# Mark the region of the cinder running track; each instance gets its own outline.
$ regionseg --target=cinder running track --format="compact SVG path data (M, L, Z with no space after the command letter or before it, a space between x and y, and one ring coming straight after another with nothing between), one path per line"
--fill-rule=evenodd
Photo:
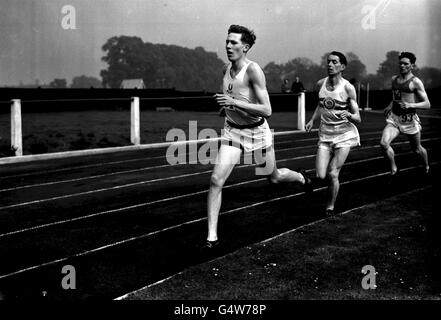
M200 255L199 248L206 238L206 197L212 165L192 164L169 165L165 159L166 148L5 165L0 166L0 295L5 299L41 298L58 300L73 299L112 299L181 271L188 267L215 258ZM254 165L240 164L233 172L224 190L219 229L223 245L219 256L247 245L258 242L323 217L325 194L324 185L316 185L313 196L306 196L296 184L272 186L263 178L254 174ZM439 175L441 159L441 121L437 109L428 111L423 118L422 144L428 149L433 171L431 177L425 178L417 158L411 153L406 137L400 136L394 144L401 176L389 184L387 164L380 153L379 142L384 123L383 115L376 113L362 113L363 123L359 128L362 146L352 151L341 173L341 187L336 209L337 213L431 184ZM276 136L275 143L278 167L305 168L314 176L317 132ZM62 268L68 264L75 268L76 290L62 289Z

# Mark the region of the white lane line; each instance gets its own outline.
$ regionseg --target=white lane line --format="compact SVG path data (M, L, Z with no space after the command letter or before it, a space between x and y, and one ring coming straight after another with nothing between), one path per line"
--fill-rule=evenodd
M441 119L441 116L435 115L430 115L422 114L418 113L418 117L420 118L437 119ZM379 113L383 113L383 111L381 110L365 110L365 112L373 113L377 114Z
M208 192L208 190L203 190L195 192L172 197L165 198L133 205L126 207L119 208L113 209L78 217L53 222L8 232L6 233L0 234L0 238L6 237L12 235L45 228L54 226L83 220L103 215L125 211L139 208L157 204L176 200L199 195L203 194ZM254 183L267 180L266 178L258 178L260 179L249 180L238 183L228 185L224 186L224 190L225 189L231 188L247 184ZM378 157L365 159L352 161L346 163L345 165L348 166L353 164L357 164L365 162L383 159L383 155ZM403 153L396 154L397 157L410 154L413 152L407 152ZM305 170L308 172L314 171L314 168L309 170Z
M77 178L53 181L7 188L0 190L0 192L6 192L37 187L47 186L65 183L84 181L91 179L103 178L120 174L133 173L150 170L162 168L170 166L178 166L187 165L184 163L172 165L167 164L128 170L118 171L97 175ZM116 164L125 163L147 159L155 159L164 158L164 156L158 156L156 157L150 157L109 162L91 165L87 165L68 168L49 170L36 173L32 173L20 175L16 175L15 177L22 177L26 176L52 172L58 172L75 169L101 166L111 164ZM275 152L281 152L312 148L316 145L302 146L275 150ZM277 143L280 145L286 143L304 141L313 141L318 139L316 138L308 138L310 139L292 140ZM371 138L369 139L363 139L362 142L378 140L375 138ZM377 132L372 132L371 133L367 133L364 135L377 134ZM0 180L8 177L10 178L15 176L9 176L5 177L0 177ZM189 156L198 153L188 153Z
M86 195L113 190L121 189L131 187L152 183L184 178L211 173L212 169L204 171L168 177L149 180L142 181L110 187L81 192L58 196L42 199L19 203L0 207L0 210L8 209L46 202L75 197ZM294 160L310 158L315 156L315 152L314 154L291 158L285 159L277 160L277 162L291 161ZM375 146L363 147L356 149L359 150L365 150L379 147L376 144ZM435 138L433 139L424 139L421 141L425 142L435 140L440 140L441 138ZM255 164L237 166L237 168L242 168L246 167L255 166ZM397 145L409 143L406 141L394 143L393 145Z
M123 295L119 297L112 299L115 301L124 300L130 296L136 294L149 288L163 283L175 277L184 273L187 269L182 270L184 271L179 272L168 277L160 280L156 282L145 286L136 290ZM235 252L233 252L220 257L220 258L224 258L229 256L233 254ZM218 258L209 261L203 263L206 264L216 261Z
M132 183L122 185L118 185L113 187L103 188L82 192L53 197L49 198L20 203L12 205L4 206L0 207L0 210L10 209L13 208L25 206L33 204L42 203L57 200L80 196L88 195L101 192L120 189L136 186L157 182L176 179L189 177L209 173L213 170L207 170L205 171L199 172L163 178L148 180Z
M52 169L35 172L24 173L12 175L7 175L0 177L0 180L5 180L5 179L25 177L45 174L56 173L81 169L84 169L104 166L106 165L123 164L140 161L157 159L164 158L162 154L161 156L151 157L144 157L133 159L129 159L121 160L117 161L103 162L92 164L76 166L60 168L58 169Z
M0 234L0 238L6 237L12 235L40 229L53 226L87 219L107 214L115 213L143 207L166 202L194 196L206 193L209 191L207 190L202 190L195 192L181 195L138 204L126 207L118 208L78 217L69 219L61 220L54 222L36 226L13 231L2 234ZM224 189L226 189L248 184L268 180L265 178L260 178L258 179L250 180L242 182L224 186Z
M142 157L140 158L123 160L107 162L102 162L94 164L84 165L57 169L53 169L36 172L25 173L12 175L5 175L0 177L0 180L11 178L16 178L43 174L54 173L90 168L103 166L117 164L123 164L133 162L149 160L165 158L163 154L162 156L148 157ZM276 142L275 145L290 143L295 142L299 142L312 141L317 140L317 137L313 138L303 139L298 139L294 140L290 139L286 141ZM287 132L277 132L273 135L279 136L293 134L289 131ZM381 133L381 131L373 131L362 134L361 133L361 137L368 135ZM186 153L186 155L192 155L196 153ZM317 132L317 129L312 130ZM293 133L298 133L297 131ZM428 134L432 132L428 132Z
M329 217L313 221L313 222L306 224L300 226L277 235L259 242L254 243L247 245L247 247L254 246L267 243L276 239L295 232L306 228L326 221L333 217ZM171 279L184 273L188 268L177 273L165 278L123 295L118 297L112 300L124 300L130 296L163 283ZM348 214L365 208L374 206L379 202L390 200L397 197L397 195L391 197L370 203L344 211L333 216L343 216ZM238 249L225 255L200 264L208 264L230 256L234 254L243 249L242 247ZM429 189L429 187L427 186L417 189L413 190L399 195L403 196L410 195L415 193Z
M362 135L360 132L360 139L362 143L365 141L373 141L377 140L379 141L381 140L381 136L379 135L383 132L381 131L372 131L368 132L364 132ZM297 139L293 140L291 139L284 141L280 141L275 145L285 144L295 142L317 141L318 141L318 136L317 136L313 138L301 139ZM427 135L438 133L440 132L438 131L425 131L424 134ZM368 136L374 135L377 137L375 138L371 138L367 139L364 137Z
M9 188L4 189L0 190L0 194L2 192L14 191L18 190L31 188L36 187L47 186L65 183L77 182L87 180L95 179L99 178L108 177L121 174L133 173L162 168L166 167L170 167L170 165L161 165L150 167L146 167L128 170L119 171L108 173L77 178L47 182L40 183L20 186Z
M318 136L316 136L312 138L298 139L291 139L277 142L276 145L285 144L295 142L303 142L316 141L318 140ZM362 134L360 134L360 138L363 142L363 137L371 135L377 135L381 133L383 131L368 131L370 132L365 132ZM314 129L313 131L318 131L318 129ZM428 133L427 131L427 133L425 132L427 135Z
M71 194L54 197L26 202L0 207L0 210L8 209L18 207L39 203L69 198L73 197L80 196L101 192L119 189L141 185L151 183L160 182L168 180L172 180L184 178L211 173L212 173L212 169L203 171L175 176L168 177L142 181L128 184L120 185L112 187L93 190ZM316 154L296 157L285 159L277 160L280 162L296 160L308 158L316 156L314 155ZM236 168L243 168L247 167L256 166L255 164L249 164L245 165L240 165Z
M23 189L59 184L66 183L75 182L112 176L120 174L132 173L155 169L167 167L188 165L186 163L178 164L180 163L172 165L168 164L148 167L144 167L135 169L112 172L103 174L84 177L61 180L32 184L2 189L1 188L0 193L3 192L13 191ZM317 145L310 145L308 146L301 146L289 148L275 150L275 152L289 151L313 148ZM123 163L126 161L114 161L116 162L103 163L106 164L112 164ZM63 169L55 170L52 172L59 171L69 170L72 168L67 168ZM362 140L365 141L372 141L377 140L376 138ZM312 139L303 139L304 141L309 140L317 140L317 138ZM189 157L191 155L197 154L199 153L188 153ZM164 156L153 157L156 158L164 158ZM88 166L75 167L78 168L85 168ZM47 171L44 171L37 174L47 173ZM131 159L126 162L134 161L134 159ZM302 141L303 140L298 140L295 142ZM136 159L137 162L140 159ZM213 154L213 159L215 156ZM288 141L287 143L292 141Z
M0 190L0 194L2 192L14 191L22 189L45 186L60 184L65 183L75 182L112 176L116 175L129 173L133 173L155 169L178 166L189 165L188 163L184 163L180 164L176 164L172 165L169 164L150 167L146 167L121 171L119 171L97 175L90 176L70 179L39 183L38 184L34 184L19 186ZM302 146L290 148L275 150L275 152L287 151L313 148L317 147L314 145L309 146ZM206 159L213 163L216 157L215 153L211 158Z
M141 235L129 238L96 248L84 251L73 255L37 265L2 275L0 275L0 280L8 277L32 270L62 262L72 258L83 256L116 246L146 238L159 233L179 228L183 226L206 220L208 218L205 217L196 219L175 225ZM281 200L288 199L298 196L304 193L304 192L297 193L264 201L229 210L219 213L219 215L224 215L235 212L254 207L268 203L270 203ZM388 175L391 173L386 172L382 173L339 183L343 185ZM402 169L401 173L413 169L420 168L417 166ZM315 189L314 191L326 190L327 186ZM441 162L434 162L430 165L440 164Z
M362 147L353 150L364 150L370 148L380 148L380 143L377 144L373 146L363 147L364 142L377 141L381 141L377 138L371 138L369 139L365 139L361 140L361 143ZM304 146L298 147L289 148L281 149L276 150L276 152L287 151L299 149L315 148L317 147L316 143L315 145ZM427 138L420 140L423 142L439 140L441 140L441 137L436 137L434 138ZM399 145L408 143L408 140L398 141L400 140L393 142L392 145ZM314 140L318 141L318 138Z
M254 244L263 244L284 236L286 235L302 229L306 227L311 226L330 219L337 216L342 216L358 210L373 206L379 202L381 202L389 200L395 198L399 196L404 196L412 194L418 192L426 190L430 188L430 186L427 186L416 189L397 195L384 199L380 200L347 210L340 213L335 214L334 216L325 218L318 220L312 222L298 227L280 234L262 241Z
M188 165L184 163L180 164L170 165L168 164L149 167L145 167L134 169L118 171L108 173L77 178L68 179L49 182L38 183L8 188L0 190L0 192L6 192L37 187L47 186L59 184L83 181L113 176L123 174L140 172L150 170L163 168L168 167ZM281 149L275 150L275 152L281 152L299 150L303 149L316 148L316 145L311 145L307 146L303 146ZM372 138L363 140L363 142L379 140L376 138ZM213 157L207 160L214 161L216 155L213 155ZM395 145L399 143L406 142L404 141L402 142L395 142ZM369 147L364 148L372 148L373 146Z

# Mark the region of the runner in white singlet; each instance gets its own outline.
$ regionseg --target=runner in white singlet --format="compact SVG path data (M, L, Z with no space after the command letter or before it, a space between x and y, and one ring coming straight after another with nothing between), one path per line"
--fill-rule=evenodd
M351 148L360 145L360 140L358 131L354 123L361 122L356 96L355 88L346 80L342 76L342 72L346 68L347 62L346 57L340 52L332 51L328 57L328 77L320 80L317 84L317 88L319 91L319 103L311 119L305 126L308 133L312 128L315 120L320 117L319 138L316 162L316 177L319 179L329 178L328 193L328 197L325 212L327 216L332 216L339 189L339 173L346 160Z
M272 139L272 133L269 128L266 118L270 116L272 111L264 73L257 63L248 60L247 53L253 45L256 37L253 32L243 26L233 25L229 28L226 43L227 56L230 63L224 70L223 87L223 93L214 95L216 102L225 112L226 116L223 137L226 142L221 144L211 178L207 202L208 220L208 236L204 249L213 249L219 244L217 230L219 213L221 205L222 189L233 168L240 160L242 150L258 154L256 161L264 167L256 168L256 174L265 175L271 183L297 182L305 186L306 191L312 191L311 182L302 169L299 173L285 168L277 169Z
M231 144L240 148L247 152L251 152L262 149L266 149L272 146L273 136L265 117L260 116L248 112L244 109L236 108L225 108L225 121L223 133L223 138ZM226 68L223 80L223 93L238 101L254 104L258 103L257 96L244 79L248 80L247 73L250 64L255 68L261 69L255 62L248 60L234 77L231 76L232 72L231 70L232 64L230 63Z

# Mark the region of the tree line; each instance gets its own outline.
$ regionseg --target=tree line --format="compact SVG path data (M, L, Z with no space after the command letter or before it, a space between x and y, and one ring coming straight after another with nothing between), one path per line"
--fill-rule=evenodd
M94 77L90 77L83 75L79 76L77 76L72 79L72 82L69 87L72 88L102 88L102 82L98 79ZM67 82L66 79L62 79L56 78L54 80L49 83L48 87L51 88L68 88Z
M214 92L219 90L222 76L221 72L224 62L214 53L205 51L202 47L191 49L181 47L174 45L154 44L143 41L137 37L120 36L111 38L101 47L105 54L102 60L108 64L107 69L101 71L102 82L105 87L118 88L123 79L142 78L147 88L175 88L179 90L207 91ZM268 91L273 92L279 92L284 79L292 80L298 75L307 90L314 90L318 80L326 76L328 53L324 53L321 57L319 65L308 58L300 57L292 59L286 63L278 64L270 62L263 69L266 75ZM369 83L371 89L389 89L391 77L398 72L398 51L390 51L386 53L385 60L381 62L375 74L367 74L366 66L354 52L345 53L349 64L344 72L344 77L352 82L364 84ZM424 67L415 69L415 74L419 76L428 88L436 87L441 85L441 70L430 67Z
M277 64L273 62L266 65L264 69L267 79L267 84L269 92L275 92L280 91L281 84L284 79L292 80L298 75L306 90L315 90L316 82L327 75L327 58L330 53L324 53L321 58L320 64L316 64L310 58L295 58L283 64ZM398 74L398 57L401 52L392 50L386 53L385 61L381 62L375 74L367 74L366 67L355 53L351 52L345 53L349 64L343 73L344 78L354 83L358 83L365 88L368 82L370 89L390 89L391 76ZM413 73L417 76L421 78L426 88L433 88L441 86L441 69L430 67L425 67L419 68L417 66Z
M95 77L85 76L87 75L77 76L73 77L70 86L65 78L56 78L52 80L49 84L41 84L38 79L35 84L25 84L20 81L19 88L55 88L59 89L70 88L103 88L101 80Z
M144 42L138 37L119 36L110 38L102 48L106 55L101 59L108 64L107 69L101 71L102 82L105 87L118 88L124 79L133 79L142 78L147 88L174 88L185 91L215 91L219 90L219 86L222 68L224 63L215 53L207 52L201 47L190 49L174 45L156 44Z
M102 80L82 75L74 78L70 87L75 88L119 88L123 80L142 78L146 88L172 88L183 91L199 91L216 92L221 89L222 69L225 63L213 52L208 52L202 47L190 49L175 45L155 44L147 42L143 42L141 38L128 36L113 36L102 47L104 54L102 60L107 63L107 68L100 72ZM320 63L316 63L309 58L297 57L285 63L278 64L271 62L262 68L266 75L267 87L270 92L280 92L281 85L285 79L293 80L298 75L306 90L315 90L316 82L327 75L327 52L321 56ZM398 73L398 58L399 52L393 50L385 53L385 60L380 63L375 74L368 74L365 65L355 53L351 52L345 53L349 64L344 72L344 77L354 83L359 83L364 87L369 83L370 89L389 89L391 77ZM413 72L421 78L427 89L441 86L441 69L430 67L417 68ZM54 88L67 88L67 81L63 79L54 79L48 86Z

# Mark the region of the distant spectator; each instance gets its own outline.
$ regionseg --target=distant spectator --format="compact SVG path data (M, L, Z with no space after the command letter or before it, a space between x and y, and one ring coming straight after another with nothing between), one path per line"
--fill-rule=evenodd
M296 93L304 92L305 90L304 86L303 85L298 76L296 76L295 80L292 85L291 88L291 92Z
M291 93L291 90L289 85L289 81L288 79L284 79L284 81L281 87L281 92L284 93Z

